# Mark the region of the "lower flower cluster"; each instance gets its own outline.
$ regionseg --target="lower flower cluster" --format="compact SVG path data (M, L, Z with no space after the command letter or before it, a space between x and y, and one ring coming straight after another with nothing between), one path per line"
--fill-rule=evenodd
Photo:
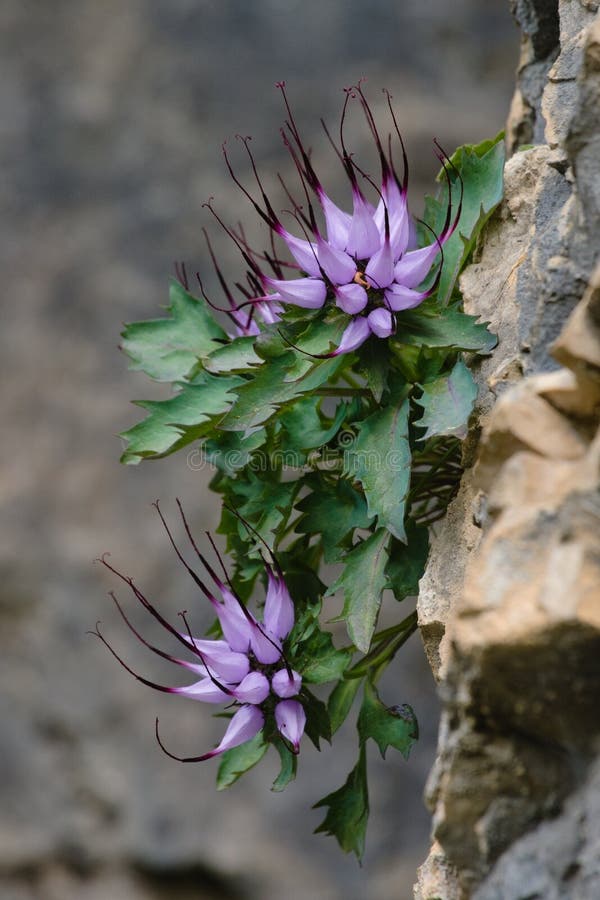
M126 664L104 637L97 626L95 633L126 670L142 683L157 690L212 704L228 704L234 711L224 736L216 748L197 756L180 757L167 750L161 740L156 722L157 740L167 756L182 762L195 762L212 758L253 738L273 720L277 730L290 750L297 755L306 720L304 709L298 697L302 683L301 676L291 668L285 657L283 643L294 625L294 606L277 562L270 563L263 557L267 583L262 623L251 613L232 588L223 569L226 581L220 578L198 548L191 533L180 503L177 501L184 526L194 551L219 593L219 598L186 562L177 545L157 503L156 508L177 555L214 610L223 635L222 639L201 639L193 636L184 611L180 613L185 629L184 633L175 628L144 595L130 578L122 574L103 558L100 562L129 586L137 600L163 628L192 654L193 660L178 658L153 645L143 637L129 619L115 595L111 595L124 621L136 637L155 654L195 674L199 679L186 686L165 686L142 677Z

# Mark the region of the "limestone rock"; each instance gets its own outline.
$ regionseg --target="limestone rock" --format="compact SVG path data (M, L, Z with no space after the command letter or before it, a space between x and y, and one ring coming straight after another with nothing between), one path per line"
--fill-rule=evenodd
M527 128L547 143L515 154L506 166L506 200L489 224L475 260L460 280L468 311L490 319L500 338L497 351L478 366L480 422L466 447L467 468L457 497L434 541L418 604L425 644L444 704L436 764L428 782L427 799L433 813L434 846L415 889L417 898L456 896L486 900L578 900L600 892L600 845L590 824L600 801L597 755L600 744L597 692L600 675L600 275L597 263L600 214L600 23L597 4L563 0L556 4L531 1L514 4L526 32L520 91L513 106L512 136ZM527 108L524 85L543 70L545 80Z

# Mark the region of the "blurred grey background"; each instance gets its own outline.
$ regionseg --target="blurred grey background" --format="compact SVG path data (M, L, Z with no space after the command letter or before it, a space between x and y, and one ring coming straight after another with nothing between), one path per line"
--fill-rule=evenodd
M288 170L277 131L284 114L274 80L285 78L298 120L329 188L341 197L342 176L319 128L319 116L336 123L344 86L366 75L369 95L383 116L381 87L391 89L412 165L411 194L417 211L437 169L430 142L435 135L448 149L497 133L507 114L519 41L505 0L371 0L302 0L3 0L0 10L0 131L2 231L1 390L2 400L0 574L0 895L7 900L178 900L216 898L259 900L403 900L410 897L415 868L427 852L429 820L420 798L434 756L437 712L434 686L416 637L397 659L384 687L386 701L414 705L423 736L408 762L390 752L387 763L370 753L372 813L364 868L340 853L332 839L310 835L323 816L309 806L344 780L356 756L353 729L320 755L304 746L299 778L282 796L268 791L277 766L269 761L222 795L214 791L215 764L182 767L161 755L152 732L156 714L172 747L191 754L209 748L223 727L200 705L153 693L130 679L86 631L102 618L106 633L148 676L172 678L130 642L106 595L114 584L90 561L105 550L154 597L176 609L201 608L176 563L149 505L157 496L172 510L175 495L183 498L197 528L216 528L219 509L206 490L210 472L189 469L184 454L136 468L120 467L118 433L140 417L130 398L160 396L162 391L128 369L117 348L121 322L160 315L175 258L207 271L200 228L210 220L201 205L211 194L227 219L253 219L225 172L219 144L237 131L251 135L263 171ZM369 144L356 116L348 127L358 153ZM228 267L238 263L224 239L212 228L216 246Z

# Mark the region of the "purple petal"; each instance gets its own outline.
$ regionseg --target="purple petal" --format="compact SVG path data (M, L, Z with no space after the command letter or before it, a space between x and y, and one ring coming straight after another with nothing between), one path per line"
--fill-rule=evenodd
M294 606L287 588L283 579L269 568L267 571L268 585L265 602L263 622L267 631L281 640L287 637L294 624Z
M220 589L224 599L223 603L211 600L212 605L219 620L225 639L231 650L244 654L248 652L252 636L252 619L247 617L234 595L222 585Z
M254 654L259 663L266 664L272 664L280 660L281 656L281 648L279 639L274 635L267 634L266 629L262 628L258 625L254 625L252 632L251 647Z
M407 253L396 263L394 270L395 281L407 288L413 288L420 284L427 275L430 269L432 264L439 252L439 246L435 243Z
M256 308L261 317L266 324L272 324L278 321L283 311L283 309L279 303L275 301L276 302L270 302L260 303L256 305ZM271 300L278 295L272 295Z
M225 641L218 641L194 639L193 647L201 653L206 666L202 663L191 663L187 667L203 674L207 673L206 665L210 669L210 673L218 679L224 681L237 684L249 673L249 661L247 655L243 652L233 652ZM186 638L190 644L190 638Z
M357 259L365 259L371 257L379 248L381 244L381 239L378 228L373 220L373 214L368 204L358 192L354 192L354 210L345 250Z
M254 336L260 334L260 328L254 317L251 316L251 308L247 307L242 310L233 309L227 314L233 319L236 324L236 336Z
M374 218L382 238L385 236L385 211L387 207L389 227L389 237L394 259L398 258L405 250L408 244L410 236L410 218L407 206L406 197L393 176L389 174L382 187L382 197L375 213Z
M319 266L316 255L316 245L306 240L298 238L291 234L285 229L281 228L278 232L280 236L285 242L291 253L302 269L310 275L318 277L320 273Z
M346 245L351 223L351 216L347 213L339 209L335 203L321 190L318 193L320 203L323 209L326 224L328 244L337 249L344 250Z
M256 671L249 673L235 689L232 689L232 695L238 700L245 703L254 704L261 704L270 693L270 687L269 682L265 675Z
M335 291L336 295L336 302L337 306L350 315L354 315L362 311L367 304L368 300L367 290L357 283L353 282L351 283L337 287Z
M335 285L345 284L352 280L356 272L356 265L353 259L346 253L342 250L336 249L321 239L318 241L318 254L319 262L330 281Z
M388 309L379 307L373 310L368 314L367 318L371 331L380 338L385 338L390 336L394 330L394 325L391 313Z
M296 753L298 751L300 740L304 731L306 720L306 716L303 707L299 701L293 700L283 700L276 705L275 710L275 718L278 729L282 735L287 739Z
M405 287L394 282L390 287L385 290L384 295L389 308L394 311L400 311L410 309L419 305L429 292L418 292Z
M370 335L370 328L366 317L355 317L344 331L339 345L334 355L340 355L347 352L350 352L360 346Z
M212 682L210 678L205 678L191 685L173 689L173 693L194 700L210 703L225 703L232 700L232 695L225 692Z
M325 301L327 290L324 282L316 278L304 278L288 280L279 280L266 277L265 281L268 285L278 292L282 301L290 303L305 308L316 309L322 307Z
M365 270L365 275L369 282L376 288L381 290L389 286L393 280L394 276L394 263L390 243L386 238L383 245L371 258Z
M301 676L293 670L281 669L276 672L272 678L271 685L274 693L281 698L289 698L297 695L300 690L302 682Z
M222 740L216 748L203 756L202 760L211 758L250 740L261 730L264 724L264 715L258 707L253 705L243 705L235 714L230 721Z

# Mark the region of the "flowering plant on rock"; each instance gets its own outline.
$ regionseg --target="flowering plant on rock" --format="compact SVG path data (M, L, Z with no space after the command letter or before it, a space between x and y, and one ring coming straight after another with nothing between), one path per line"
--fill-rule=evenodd
M447 154L436 141L432 146L441 166L436 197L427 197L422 220L411 215L407 155L390 95L385 95L384 111L391 130L384 134L361 83L345 91L337 140L324 127L349 191L348 207L334 201L317 174L316 152L309 152L281 83L286 119L281 131L297 186L280 177L280 197L269 196L247 137L238 139L246 169L234 164L231 145L223 146L226 169L268 235L265 248L255 249L242 225L227 225L212 198L205 206L237 251L243 272L227 278L206 232L206 245L218 296L203 273L179 262L171 287L169 317L126 325L122 346L136 368L174 387L169 399L139 401L147 417L124 433L126 464L160 458L185 448L190 468L212 467L211 489L222 498L221 534L234 564L221 578L198 547L182 512L182 521L192 549L211 583L207 585L185 560L165 522L172 544L217 618L211 638L194 636L183 615L183 629L174 628L128 577L119 574L145 609L186 649L189 658L180 659L148 643L117 604L130 629L149 649L194 675L191 685L170 688L145 679L117 657L137 679L159 690L228 707L233 714L220 745L193 757L171 753L157 729L159 743L170 756L187 761L220 757L217 785L227 787L275 746L283 764L273 789L280 790L294 777L302 732L316 745L332 739L360 696L357 724L359 759L345 784L316 804L328 808L319 830L335 836L343 849L362 855L368 816L367 747L372 740L383 755L390 745L407 757L417 736L416 718L406 698L380 685L381 676L418 625L414 610L395 620L394 605L415 596L426 563L430 532L456 493L461 473L461 444L478 395L470 365L493 349L496 337L463 310L457 279L502 195L503 136ZM372 141L379 173L374 177L347 146L347 119L356 109ZM344 601L340 617L349 641L321 624L332 616L331 596L340 593ZM247 606L260 583L265 596L262 615L254 615ZM337 565L337 578L326 586L323 565ZM310 690L329 683L327 699ZM384 599L389 625L378 625Z

